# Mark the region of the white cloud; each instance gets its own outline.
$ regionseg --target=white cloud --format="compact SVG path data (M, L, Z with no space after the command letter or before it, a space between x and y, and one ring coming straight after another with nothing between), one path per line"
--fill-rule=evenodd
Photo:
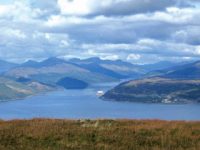
M101 57L101 59L108 60L118 60L119 58L119 56L117 55L107 55L109 56Z
M29 23L39 16L39 15L43 13L42 10L41 10L37 8L31 8L31 7L28 2L24 1L14 1L12 4L0 5L0 18L9 20L15 22L27 22Z
M63 48L64 47L65 48L70 46L70 43L69 42L65 40L61 40L60 45L59 46Z
M25 33L24 33L21 31L17 29L16 30L14 29L10 29L6 31L8 33L5 33L11 36L16 36L18 38L25 39L26 37Z
M200 46L197 46L195 50L194 54L196 54L200 56Z
M57 16L51 16L45 24L45 25L50 27L64 25L66 22L66 18L59 15L55 15Z
M60 15L54 15L50 17L47 21L46 23L45 21L45 25L51 27L67 26L74 25L78 24L91 23L91 20L78 17L67 17Z
M126 59L130 61L132 60L133 61L141 59L141 55L148 54L152 55L156 55L164 57L166 56L169 57L175 57L173 56L182 57L199 57L200 55L199 50L200 50L199 46L196 46L182 43L178 43L163 41L156 40L150 39L141 39L135 43L129 44L86 44L82 45L82 48L86 50L87 49L89 50L90 54L97 55L99 51L99 53L108 53L108 54L117 52L127 54L127 58Z
M11 6L13 5L0 5L0 17L8 16L13 7Z
M141 57L139 54L129 54L127 57L127 61L139 60Z
M26 34L22 31L18 29L6 28L1 28L1 32L0 35L5 38L7 37L12 38L25 39L26 38Z
M157 10L161 10L176 3L174 0L162 1L158 0L154 0L154 3L150 0L139 0L141 1L135 0L100 0L102 1L96 0L58 0L58 4L60 8L62 14L67 15L76 15L80 16L89 15L104 15L108 16L117 15L124 15L137 13L142 12L151 12Z
M194 6L192 7L182 0L170 0L166 1L154 0L78 0L46 0L42 1L24 0L15 0L12 2L0 3L0 57L20 59L35 57L36 58L42 58L52 56L74 56L83 57L98 56L102 58L115 59L122 58L131 61L149 61L148 56L154 56L151 60L156 58L163 59L169 59L173 57L178 58L198 58L200 55L199 44L200 46L200 14L199 3L192 0L188 1Z
M86 15L90 13L91 13L92 6L94 2L94 0L58 0L58 4L60 8L62 14L71 15Z

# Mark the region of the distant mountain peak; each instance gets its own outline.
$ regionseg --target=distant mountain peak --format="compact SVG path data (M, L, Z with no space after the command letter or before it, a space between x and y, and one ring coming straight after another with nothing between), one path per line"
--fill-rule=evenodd
M84 61L99 62L104 61L98 57L92 57L90 58L84 59Z
M51 57L41 62L40 64L44 66L48 66L60 64L64 63L68 63L64 60L56 57Z
M50 57L48 58L42 62L47 61L54 61L61 62L65 61L65 60L55 57Z
M35 64L39 62L33 60L29 60L24 63L25 64Z
M38 67L36 66L40 63L38 62L33 60L29 60L20 65L22 67Z
M29 60L26 62L20 65L22 67L30 67L37 68L50 66L54 66L54 65L66 63L66 61L58 58L56 57L52 57L48 58L40 62L35 61L33 60Z
M69 61L80 61L82 59L78 58L73 58L69 59Z

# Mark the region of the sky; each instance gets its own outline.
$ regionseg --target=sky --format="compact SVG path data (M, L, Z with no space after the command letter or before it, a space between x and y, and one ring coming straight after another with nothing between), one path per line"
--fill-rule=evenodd
M181 61L200 60L200 0L0 0L0 59L16 62L23 62L30 59L35 60L41 60L50 57L58 57L68 59L75 57L81 58L96 57L113 60L120 59L135 63L151 63L159 61Z

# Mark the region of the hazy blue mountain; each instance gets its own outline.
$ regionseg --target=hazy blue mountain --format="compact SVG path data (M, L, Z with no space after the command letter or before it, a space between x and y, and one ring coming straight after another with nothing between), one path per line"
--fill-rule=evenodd
M134 65L128 62L127 62L120 60L104 60L97 57L93 57L86 59L82 59L74 58L69 60L69 62L72 62L78 64L92 64L90 63L103 64L116 65L120 66L123 65L129 67L133 67ZM136 64L135 66L137 66Z
M162 77L178 79L200 79L200 66L199 68L200 61L195 61L197 62L187 63L181 63L183 64L179 63L178 65L161 70L157 70L149 72L146 74L144 75L147 77L159 76Z
M119 60L111 61L113 60L103 60L98 58L80 59L72 59L67 61L59 58L52 57L47 59L40 62L32 61L31 60L24 63L8 70L4 74L5 77L8 77L15 82L29 88L34 91L33 93L37 92L37 90L32 89L38 89L39 92L43 91L42 88L45 91L50 88L58 88L61 86L68 89L72 88L84 88L91 84L98 83L116 81L120 79L129 78L134 79L140 77L145 73L147 69L143 66L138 65L134 65L130 63ZM171 69L165 69L160 72L159 76L174 78L178 76L179 77L184 74L188 78L193 77L197 78L199 74L199 64L197 61L196 63L192 63L185 65L181 65L174 67L169 68ZM172 63L161 63L155 65L154 69L160 68L168 66L173 64ZM189 74L187 74L187 69L188 71Z
M191 63L175 67L169 69L165 71L164 72L161 76L169 78L180 79L200 79L200 61L196 61L196 62Z
M145 72L140 66L131 64L131 63L120 60L103 60L97 57L92 57L94 58L82 59L77 59L77 58L69 60L71 62L76 64L93 72L95 72L107 75L113 77L121 79L124 78L135 78L139 76Z
M80 66L82 68L89 70L89 71L97 73L102 74L115 78L120 79L127 78L128 76L123 75L108 69L101 66L101 65L95 63L92 63L88 64L81 64L77 65Z
M19 65L21 67L38 67L40 63L36 61L30 60L28 60L28 61L24 63Z
M83 89L88 87L88 83L85 82L80 80L67 77L60 79L57 83L57 85L61 86L67 89Z
M54 57L50 57L52 58L49 58L41 62L40 61L40 66L42 67L55 66L53 65L63 64L67 63L65 60Z
M75 58L68 60L71 62L73 62L79 64L88 64L93 63L100 64L104 64L119 65L125 65L129 67L133 67L134 65L128 62L127 62L120 60L107 60L101 59L98 57L93 57L86 59L81 59Z
M16 67L18 64L13 63L2 60L0 60L0 73L7 71L12 68Z
M114 77L108 76L97 72L93 72L87 69L76 64L74 64L58 58L49 58L41 62L39 62L29 61L17 67L6 72L5 73L4 75L9 77L16 78L24 77L25 78L29 78L43 83L55 85L61 79L65 77L67 77L83 81L92 84L92 83L105 82L115 81L117 79Z
M31 60L28 61L20 65L20 67L30 67L37 68L46 67L53 66L59 64L67 63L66 61L55 57L51 57L51 58L46 59L43 61L39 62Z
M68 61L54 57L52 57L40 62L32 61L28 61L22 64L18 67L6 73L7 75L21 77L21 76L26 77L28 76L36 80L43 82L47 82L56 83L60 79L64 77L69 77L92 83L92 82L103 81L103 82L112 81L116 79L132 78L136 78L140 77L150 70L154 70L171 66L175 65L175 63L169 62L160 62L155 64L145 65L136 65L120 60L103 60L97 57L94 57L86 59L80 59L76 58L68 60ZM47 78L49 79L44 79Z
M141 66L144 70L148 72L158 70L162 70L176 66L182 63L175 62L165 61L161 61L156 63L150 64L141 65Z
M94 58L83 59L79 59L75 58L68 61L95 72L98 72L118 78L137 78L142 76L145 74L153 75L157 75L162 74L165 69L171 68L173 67L182 65L188 63L186 62L179 62L161 61L156 63L150 64L138 65L140 64L134 64L120 60L103 60L97 57L92 57Z
M10 71L6 73L6 75L15 77L28 77L38 81L47 83L51 83L55 84L56 82L62 78L66 77L73 78L84 81L89 83L104 82L112 81L125 78L138 76L136 75L140 74L137 72L138 68L136 70L136 67L130 63L121 61L121 60L114 61L108 60L102 60L98 58L91 58L82 60L78 59L72 59L68 61L53 57L45 60L41 62L29 61Z

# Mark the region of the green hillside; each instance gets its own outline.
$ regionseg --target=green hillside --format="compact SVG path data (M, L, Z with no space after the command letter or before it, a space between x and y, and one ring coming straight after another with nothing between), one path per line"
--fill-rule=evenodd
M109 91L102 98L109 99L120 101L142 102L149 103L189 103L193 102L198 103L200 102L200 80L179 80L163 78L153 77L155 78L147 78L138 80L134 80L123 83Z

